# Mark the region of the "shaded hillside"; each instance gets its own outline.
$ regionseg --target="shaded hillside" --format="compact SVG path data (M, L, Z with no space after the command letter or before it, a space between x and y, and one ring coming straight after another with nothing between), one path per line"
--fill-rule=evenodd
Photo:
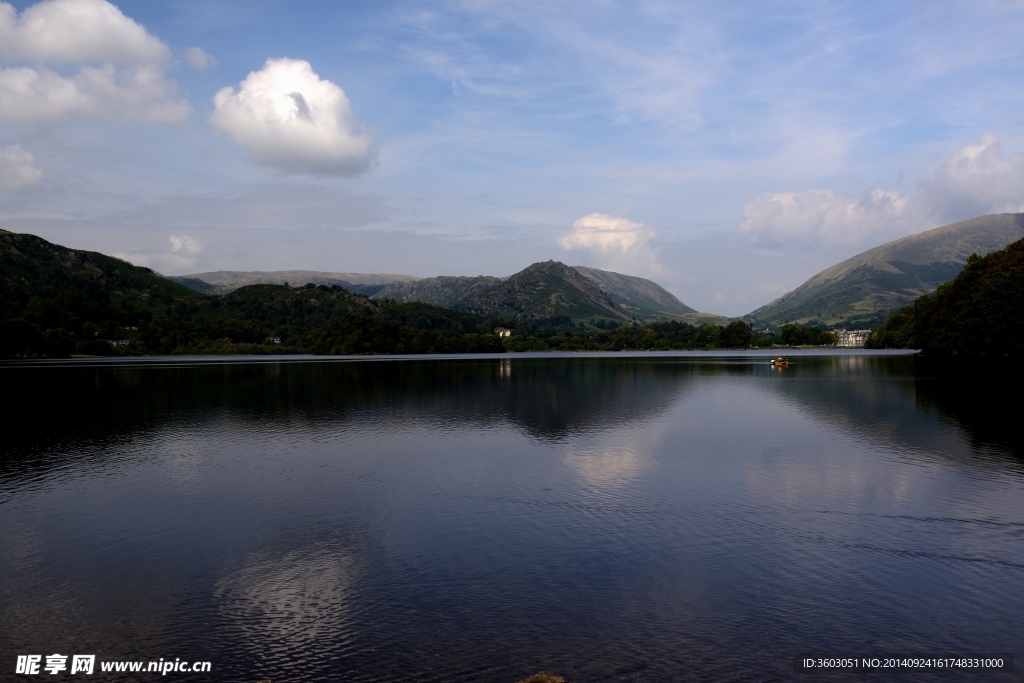
M1024 214L1000 214L979 217L909 236L866 251L817 274L795 290L749 314L752 319L774 324L815 321L852 327L877 325L888 315L955 277L971 253L984 254L1000 249L1024 236Z
M139 327L171 317L176 307L193 305L206 297L182 285L166 280L149 269L95 252L76 250L53 244L36 236L0 230L0 325L4 326L4 334L15 346L6 354L19 353L29 348L52 355L66 355L74 350L77 340L118 337L121 329Z
M611 297L576 270L556 261L548 261L534 264L502 281L488 289L460 300L459 307L479 314L515 318L522 320L549 318L564 316L573 319L594 316L633 321L634 316L619 307Z
M606 293L625 310L634 316L645 320L658 319L673 319L685 314L698 313L653 281L638 277L602 270L579 266L573 268Z
M887 320L884 325L869 336L868 345L873 348L919 348L928 355L1024 356L1024 240L1018 240L1005 249L980 257L973 254L961 272L953 281L940 286L934 295L925 295Z
M219 271L167 277L169 279L204 293L227 294L247 285L258 284L273 284L297 286L308 284L342 287L352 292L369 296L376 293L389 283L416 280L412 276L397 274L342 273L296 270L281 271Z
M339 287L309 284L301 288L267 284L245 286L225 296L201 294L144 268L94 252L72 250L31 235L0 231L0 356L126 355L152 353L389 353L500 352L504 350L492 327L504 321L418 303L374 302Z
M461 299L487 289L501 282L500 278L489 276L461 277L457 276L440 276L412 280L391 282L372 295L375 298L383 298L392 299L400 303L416 301L444 307L454 307Z

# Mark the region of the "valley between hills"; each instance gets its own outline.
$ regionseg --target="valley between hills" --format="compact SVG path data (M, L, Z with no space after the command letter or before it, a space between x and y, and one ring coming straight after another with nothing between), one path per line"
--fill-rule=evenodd
M982 216L913 235L870 249L815 275L797 289L737 320L696 310L650 279L552 261L535 263L512 275L415 277L407 275L304 271L248 272L220 271L168 277L110 256L55 245L35 236L0 231L0 356L13 357L158 353L415 353L710 348L834 343L828 328L878 328L892 315L958 277L967 262L1000 250L1024 236L1024 213ZM886 338L908 340L914 336L904 332Z
M169 278L205 293L225 294L250 284L295 284L337 285L374 299L387 298L403 303L417 301L447 308L464 308L490 314L533 316L569 315L573 320L594 316L628 320L657 321L676 320L697 325L709 322L725 325L731 318L694 310L655 282L642 278L581 266L566 266L550 263L532 265L514 276L445 276L424 278L395 274L334 273L310 271L247 272L226 271L202 273ZM986 255L1024 237L1024 214L998 214L978 217L901 238L863 252L816 274L791 292L739 318L755 325L779 326L789 323L830 327L873 328L921 295L931 293L958 274L971 254ZM568 271L572 269L590 283L591 289Z

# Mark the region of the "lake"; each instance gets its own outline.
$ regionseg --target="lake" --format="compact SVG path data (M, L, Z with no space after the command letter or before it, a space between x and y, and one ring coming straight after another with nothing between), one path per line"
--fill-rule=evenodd
M515 681L546 668L571 681L1020 680L1021 673L938 671L812 674L794 672L795 655L935 655L1024 652L1024 451L1019 428L1021 374L1014 365L933 362L903 353L792 354L789 368L773 369L766 354L590 354L396 358L175 358L2 364L4 419L0 457L0 646L4 680L60 680L71 675L15 676L18 655L95 654L100 681ZM210 661L211 673L100 673L101 661Z

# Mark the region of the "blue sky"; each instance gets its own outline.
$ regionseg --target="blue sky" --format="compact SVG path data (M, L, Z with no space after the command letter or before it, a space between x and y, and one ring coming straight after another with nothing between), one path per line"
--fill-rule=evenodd
M510 274L537 260L553 259L651 277L697 308L733 316L749 312L845 257L900 236L985 213L1024 209L1024 2L855 2L722 3L642 2L124 2L50 0L0 4L0 226L72 246L111 253L169 274L218 270L305 269L438 275Z

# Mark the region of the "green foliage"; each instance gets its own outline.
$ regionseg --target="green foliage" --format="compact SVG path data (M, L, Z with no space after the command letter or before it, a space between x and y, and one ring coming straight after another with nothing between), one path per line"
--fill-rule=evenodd
M814 325L799 326L795 324L786 324L781 327L777 340L778 345L789 346L814 346L833 345L837 342L835 335Z
M700 348L712 348L717 346L718 341L722 328L712 323L706 323L697 328L693 341L693 346Z
M1024 352L1024 239L983 257L972 254L963 270L954 280L939 287L934 295L921 296L911 305L898 312L872 333L867 342L868 348L920 348L927 355L1021 356Z
M718 344L723 348L746 348L750 346L752 335L749 325L742 321L736 321L727 325L722 331L719 337Z

